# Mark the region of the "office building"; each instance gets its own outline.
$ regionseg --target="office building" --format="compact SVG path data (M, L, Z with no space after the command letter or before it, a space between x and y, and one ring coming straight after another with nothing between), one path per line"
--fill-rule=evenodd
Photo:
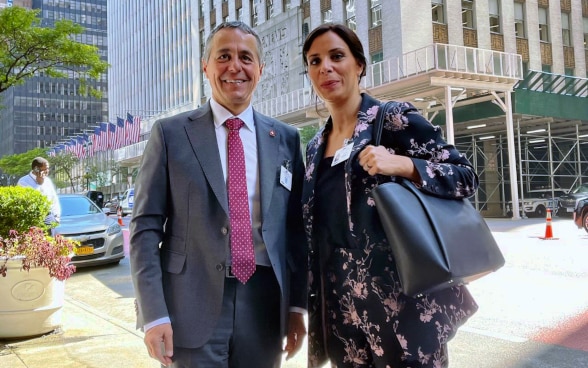
M22 85L11 88L1 95L4 108L0 110L0 156L22 153L38 147L49 149L58 143L91 129L97 122L108 120L108 98L107 77L105 73L99 81L91 80L87 83L103 93L102 98L97 99L89 95L85 96L80 93L80 81L74 78L53 78L41 73L30 78ZM86 32L77 36L76 41L97 46L102 59L107 60L107 17L106 0L43 0L21 1L0 0L0 6L21 6L40 10L41 26L52 26L54 22L60 19L68 19L84 27Z
M126 110L147 112L153 117L144 121L143 132L146 139L152 122L158 117L197 107L210 97L210 90L201 70L200 59L207 36L216 25L226 20L240 20L254 27L260 35L264 46L265 69L253 101L254 107L261 112L300 127L321 123L325 120L317 112L302 63L301 46L309 31L323 22L343 22L356 31L364 46L369 65L362 86L377 98L410 101L434 123L443 126L448 140L455 143L473 162L481 179L481 187L473 202L488 215L504 215L508 201L535 190L569 189L580 183L588 170L588 154L583 145L588 129L587 80L588 0L437 0L425 1L403 0L241 0L173 1L153 0L145 3L109 1L109 40L112 53L109 96L111 114ZM116 160L123 165L137 168L145 141L117 151Z

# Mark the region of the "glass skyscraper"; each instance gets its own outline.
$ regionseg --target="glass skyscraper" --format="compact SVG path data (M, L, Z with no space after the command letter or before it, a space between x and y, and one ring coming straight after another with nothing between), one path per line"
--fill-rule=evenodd
M37 147L50 148L69 137L74 136L88 130L99 122L108 120L108 99L107 74L102 75L99 81L89 79L88 84L102 92L102 99L97 99L91 96L83 96L80 92L80 81L73 78L53 78L42 74L28 79L23 85L12 88L2 94L2 104L4 108L0 110L0 156L25 152ZM103 60L107 61L107 0L34 0L32 1L14 1L13 6L24 6L39 10L43 26L52 26L58 19L68 19L84 27L86 32L77 36L76 41L97 46Z

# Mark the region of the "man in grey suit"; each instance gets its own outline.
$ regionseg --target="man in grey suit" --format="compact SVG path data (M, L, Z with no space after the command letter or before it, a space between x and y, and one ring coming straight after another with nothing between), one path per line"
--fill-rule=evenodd
M212 99L196 110L157 121L153 126L136 183L133 216L130 226L130 256L132 275L137 298L138 326L145 330L145 341L149 354L164 366L183 367L280 367L283 351L290 357L298 351L307 332L303 318L306 308L307 273L306 243L303 232L300 196L304 172L299 135L295 128L254 111L251 105L251 98L263 70L261 42L256 33L242 22L227 22L216 27L209 36L203 58L203 69L212 87ZM243 144L246 190L251 229L251 255L255 256L254 273L246 281L235 278L231 246L236 226L231 227L230 192L227 188L227 175L231 164L227 144L229 120L240 119L245 125L237 132Z

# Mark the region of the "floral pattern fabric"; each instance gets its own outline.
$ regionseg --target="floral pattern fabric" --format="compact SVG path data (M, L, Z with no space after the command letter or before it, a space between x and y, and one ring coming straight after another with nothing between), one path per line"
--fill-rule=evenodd
M448 367L446 344L455 334L457 330L478 308L465 286L458 286L415 298L409 297L402 293L394 261L377 213L371 191L379 183L390 181L392 177L370 176L359 164L358 154L366 145L371 144L373 123L381 103L364 93L354 133L352 153L345 164L345 198L351 243L347 248L330 249L331 254L327 262L319 262L321 253L329 249L329 244L318 244L313 230L314 216L314 195L318 164L323 157L328 135L333 126L330 120L307 145L307 164L303 194L303 209L306 233L309 241L309 367L317 367L324 363L329 355L333 363L341 367L437 367ZM440 128L434 126L420 115L413 106L407 103L400 103L386 112L381 142L391 153L410 157L421 178L419 189L432 194L448 198L464 198L474 194L478 184L478 179L468 160L452 146L443 140ZM398 208L410 216L410 209Z

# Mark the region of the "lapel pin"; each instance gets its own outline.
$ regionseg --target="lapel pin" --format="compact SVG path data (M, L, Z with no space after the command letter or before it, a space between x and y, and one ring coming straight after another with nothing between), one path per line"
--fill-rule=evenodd
M276 135L275 131L273 129L269 131L269 135L272 137L275 137Z

